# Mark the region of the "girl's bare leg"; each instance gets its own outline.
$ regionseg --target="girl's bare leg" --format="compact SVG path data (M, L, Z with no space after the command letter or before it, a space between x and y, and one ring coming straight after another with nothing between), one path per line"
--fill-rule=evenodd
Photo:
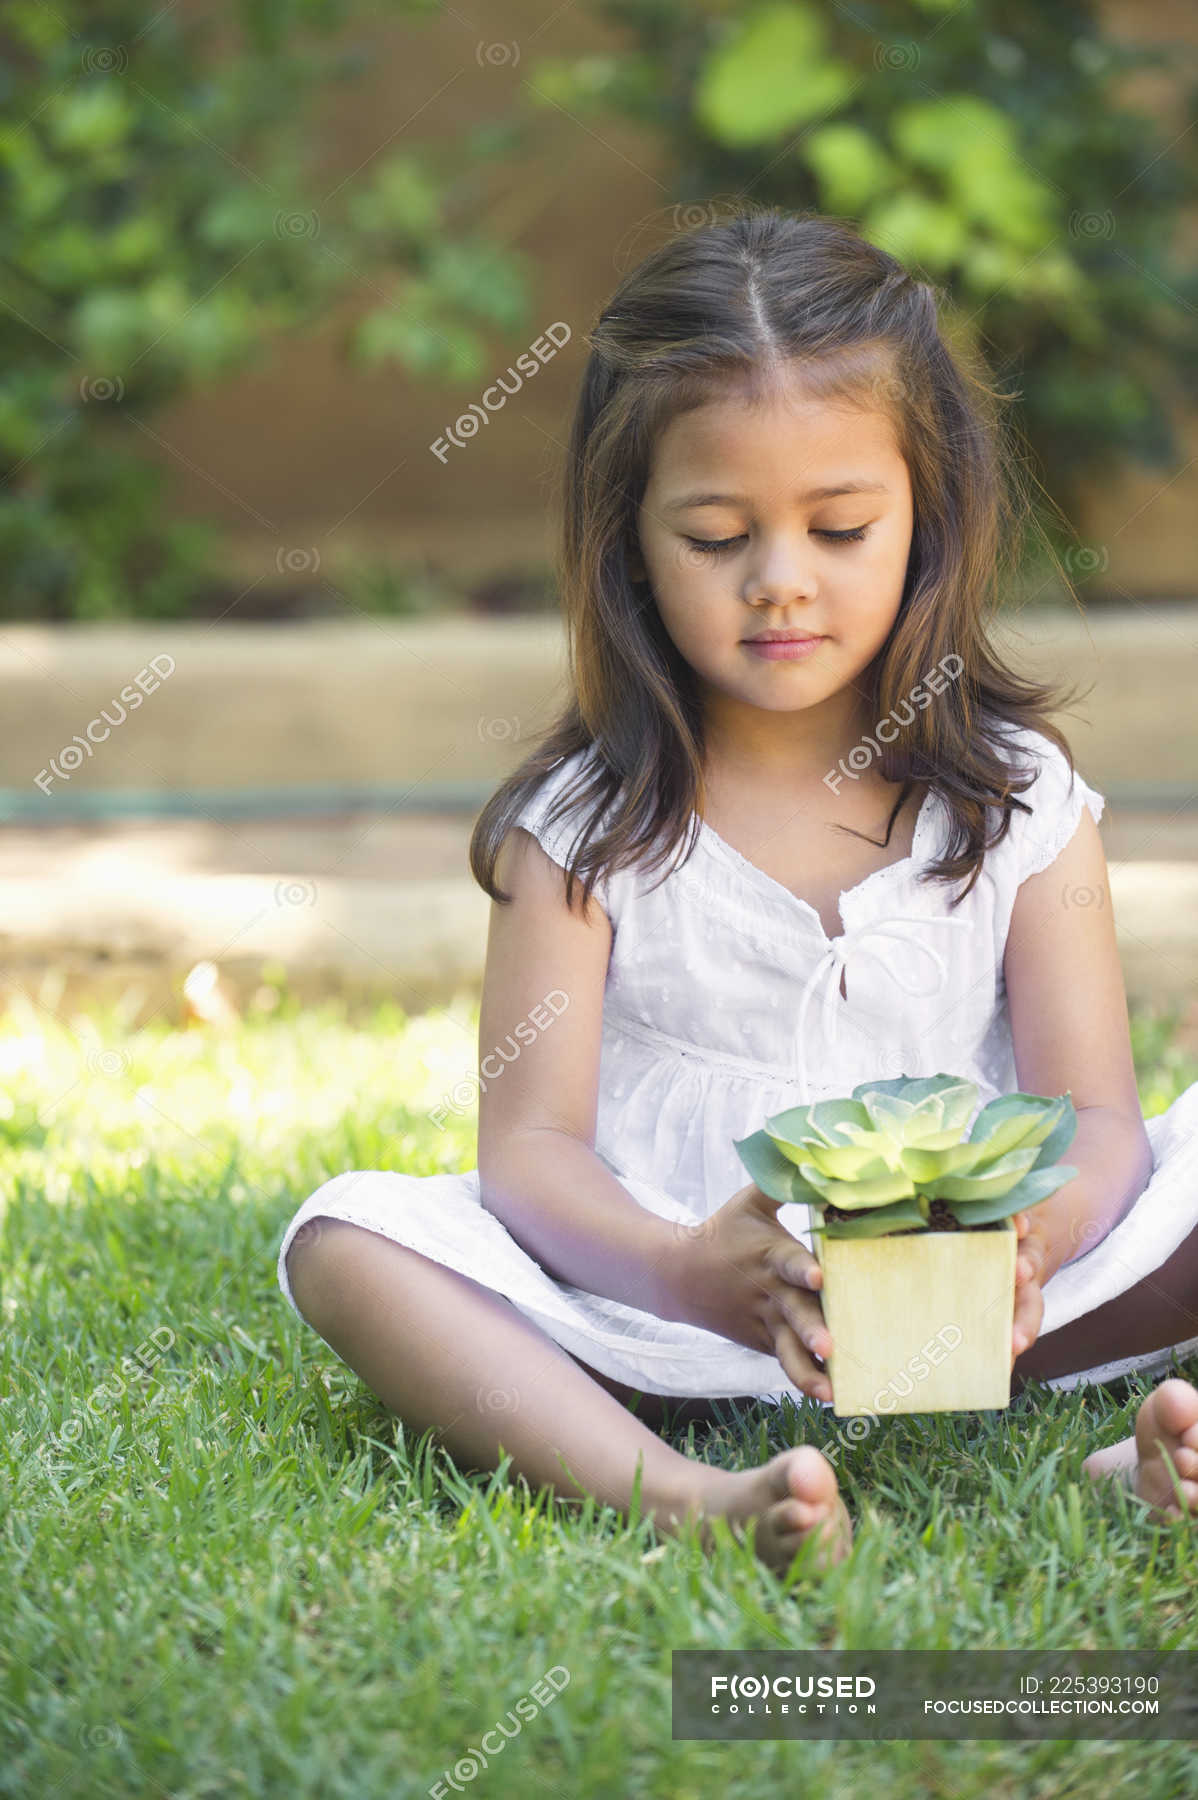
M576 1364L593 1380L614 1396L655 1432L693 1423L714 1424L721 1422L718 1408L736 1406L742 1409L758 1403L759 1395L743 1395L717 1400L690 1397L664 1396L639 1390L606 1375L569 1353Z
M627 1515L638 1466L641 1472L641 1512L668 1534L691 1517L705 1545L711 1542L704 1520L721 1513L739 1537L753 1519L756 1552L767 1565L783 1573L808 1535L819 1538L818 1565L841 1560L851 1545L851 1527L831 1466L813 1445L785 1451L757 1470L742 1473L716 1469L676 1452L507 1300L484 1286L366 1228L320 1215L301 1228L288 1251L287 1269L296 1305L320 1336L418 1436L430 1427L462 1469L495 1469L504 1451L533 1488L551 1487L565 1499L589 1495Z
M1162 1266L1119 1296L1066 1326L1040 1339L1015 1360L1011 1389L1017 1393L1027 1378L1049 1379L1181 1343L1198 1335L1198 1233L1195 1229ZM1189 1382L1175 1377L1162 1381L1140 1405L1133 1437L1092 1452L1081 1466L1093 1478L1115 1477L1124 1481L1156 1512L1166 1517L1198 1516L1198 1390ZM1181 1482L1181 1506L1164 1455L1171 1460Z
M1041 1337L1014 1361L1013 1385L1016 1392L1024 1379L1052 1379L1124 1358L1166 1348L1198 1336L1198 1228L1187 1237L1164 1264L1120 1295L1059 1329Z

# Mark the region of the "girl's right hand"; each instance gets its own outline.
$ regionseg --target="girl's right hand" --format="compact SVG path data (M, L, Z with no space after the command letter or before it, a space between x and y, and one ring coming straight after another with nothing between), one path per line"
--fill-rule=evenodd
M777 1203L751 1182L701 1224L686 1229L668 1279L672 1316L777 1358L793 1385L816 1398L832 1400L832 1387L822 1361L830 1352L831 1342L817 1288L822 1285L822 1268L812 1253L776 1221Z

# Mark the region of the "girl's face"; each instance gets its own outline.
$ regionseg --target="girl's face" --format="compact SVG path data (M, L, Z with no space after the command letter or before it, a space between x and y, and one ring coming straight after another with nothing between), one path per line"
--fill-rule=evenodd
M808 709L838 693L852 706L827 709L838 734L858 715L853 684L883 647L899 610L911 543L913 512L909 474L886 415L810 398L790 370L785 389L767 405L750 411L741 398L722 399L672 419L657 443L637 522L640 555L632 554L632 573L647 577L668 635L697 676L706 701L720 716L749 707L782 714ZM812 651L798 659L769 658L750 647L748 640L769 631L795 630L820 638Z

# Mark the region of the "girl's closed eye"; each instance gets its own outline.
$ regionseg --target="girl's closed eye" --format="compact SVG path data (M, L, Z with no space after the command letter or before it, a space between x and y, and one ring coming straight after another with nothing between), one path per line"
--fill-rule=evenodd
M720 540L705 540L687 536L686 541L695 549L715 555L722 554L743 541L743 535ZM860 542L865 538L867 527L861 527L839 531L822 530L814 534L834 543Z

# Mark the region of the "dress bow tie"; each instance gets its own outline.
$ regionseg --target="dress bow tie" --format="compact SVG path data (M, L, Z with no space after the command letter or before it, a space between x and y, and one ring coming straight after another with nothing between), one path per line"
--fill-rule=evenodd
M838 1029L841 969L846 967L850 952L875 959L895 984L912 997L930 997L942 992L949 976L943 957L918 934L935 924L970 929L970 921L956 916L913 915L893 915L882 921L857 927L829 940L826 949L804 985L799 1007L795 1041L795 1058L801 1095L799 1104L807 1104L809 1099L804 1038L808 1009L818 983L825 982L821 1017L825 1043L835 1043ZM933 985L921 987L907 980L901 960L886 955L884 947L872 948L864 941L872 937L897 939L922 953L934 966Z

